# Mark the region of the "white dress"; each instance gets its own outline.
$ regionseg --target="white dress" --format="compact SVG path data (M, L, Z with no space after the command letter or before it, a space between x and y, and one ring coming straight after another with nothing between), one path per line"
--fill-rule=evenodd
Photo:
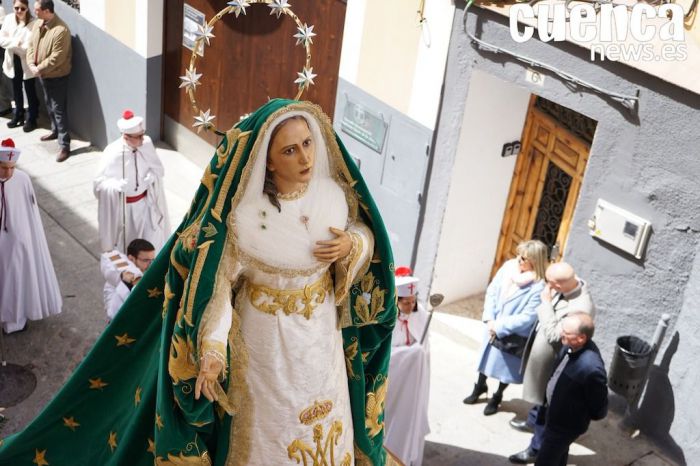
M19 169L15 169L13 177L3 183L5 206L0 227L0 318L7 333L21 330L28 320L38 320L61 312L62 298L49 251L32 184L28 175Z
M251 176L248 191L229 218L227 245L219 265L213 296L203 317L199 335L203 354L213 351L225 355L227 341L231 352L230 382L228 396L235 406L227 466L240 465L260 466L310 464L354 465L353 428L340 320L336 305L336 295L342 275L352 281L368 264L374 249L372 232L362 223L349 223L349 210L344 191L332 178L323 176L325 168L317 162L313 178L306 191L291 199L281 201L281 212L262 194L260 172ZM346 259L331 265L317 261L312 253L317 241L332 239L329 227L346 230L353 238L353 248ZM236 305L231 308L231 289L236 286ZM320 452L326 462L318 463L312 458ZM335 285L331 275L331 268L335 273Z
M171 231L163 185L164 168L149 137L145 136L142 146L135 151L128 147L121 137L106 147L102 155L101 167L93 185L94 193L98 200L98 221L101 251L109 251L115 248L122 250L134 239L140 238L151 242L158 252L170 235ZM142 199L126 204L126 243L122 242L122 191L127 197L136 198L146 193Z
M385 446L407 466L420 466L422 462L425 438L430 431L428 419L428 411L430 376L430 360L428 339L421 345L420 340L428 320L428 314L419 302L417 311L407 315L399 312L392 336L392 349L388 375L389 384L385 407Z

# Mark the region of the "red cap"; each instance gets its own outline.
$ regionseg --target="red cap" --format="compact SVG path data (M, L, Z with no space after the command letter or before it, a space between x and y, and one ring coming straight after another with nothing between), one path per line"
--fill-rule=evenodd
M125 110L122 115L123 119L128 120L134 117L134 115L133 111L129 110Z
M395 276L399 277L406 276L411 276L412 274L412 270L408 267L404 266L400 266L395 269Z

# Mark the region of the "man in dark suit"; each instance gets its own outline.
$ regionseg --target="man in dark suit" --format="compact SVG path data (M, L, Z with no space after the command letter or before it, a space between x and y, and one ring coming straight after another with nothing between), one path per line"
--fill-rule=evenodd
M598 349L592 339L594 331L594 323L592 317L584 312L572 312L562 322L561 336L563 347L559 354L554 371L547 385L544 409L540 409L537 424L545 424L542 443L535 462L535 466L566 466L569 447L578 437L587 431L590 421L604 418L607 414L608 398L606 370Z

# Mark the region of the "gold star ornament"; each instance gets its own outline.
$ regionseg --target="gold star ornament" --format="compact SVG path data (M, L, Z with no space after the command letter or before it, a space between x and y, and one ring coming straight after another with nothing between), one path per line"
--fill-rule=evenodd
M149 452L155 455L155 444L153 440L149 438L148 441L147 453L148 452Z
M114 336L117 341L117 347L124 346L130 346L134 341L135 343L136 339L132 338L126 333L122 334L124 335L118 336Z
M155 287L151 289L149 289L147 290L148 296L148 298L158 298L163 295L163 293L159 288Z
M75 431L77 427L81 426L80 425L74 418L75 417L71 417L67 418L65 417L63 418L64 426L67 427L73 431Z
M110 432L109 437L107 442L110 447L112 452L117 448L117 436L116 432Z
M142 389L141 387L137 387L134 398L134 405L137 406L141 401L141 397Z
M155 423L159 431L160 430L164 427L164 424L160 415L158 414L156 414L156 418Z
M49 464L45 458L46 450L39 451L39 449L35 450L35 457L33 461L33 463L37 464L39 466L49 466Z
M94 379L89 379L90 389L94 390L98 389L101 390L108 385L107 383L103 382L101 378L98 378Z

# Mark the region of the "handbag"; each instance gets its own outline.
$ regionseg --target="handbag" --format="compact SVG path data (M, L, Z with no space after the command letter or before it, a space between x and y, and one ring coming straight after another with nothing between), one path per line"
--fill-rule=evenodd
M521 358L527 345L528 337L521 336L516 334L510 334L501 338L493 337L489 342L492 346L504 352L515 356Z

